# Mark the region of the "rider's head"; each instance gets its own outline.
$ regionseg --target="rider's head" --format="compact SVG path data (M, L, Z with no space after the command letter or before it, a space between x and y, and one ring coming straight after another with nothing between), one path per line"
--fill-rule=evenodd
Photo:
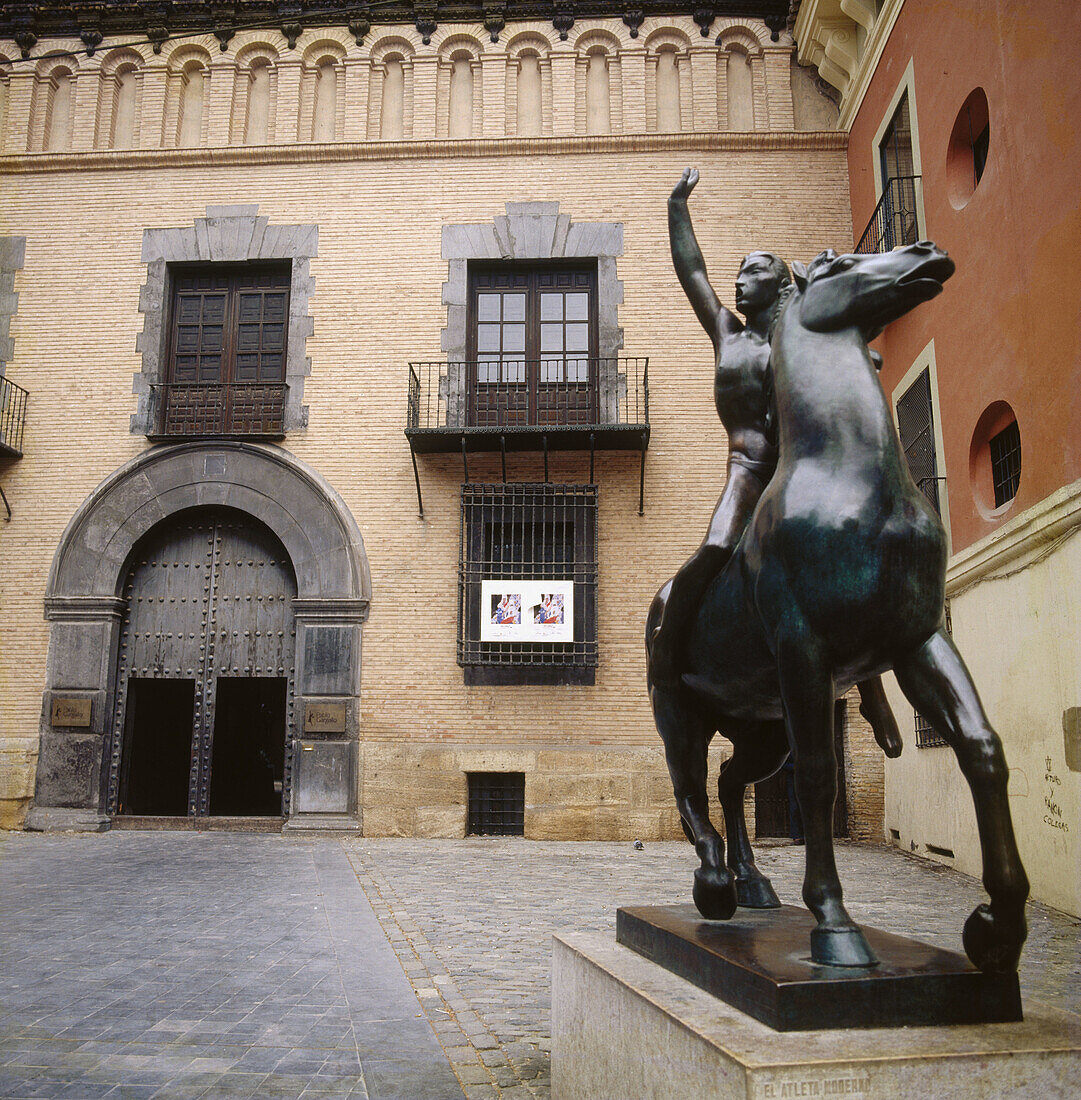
M746 315L772 305L781 289L791 281L788 267L781 258L770 252L755 251L747 255L742 262L736 282L736 309Z

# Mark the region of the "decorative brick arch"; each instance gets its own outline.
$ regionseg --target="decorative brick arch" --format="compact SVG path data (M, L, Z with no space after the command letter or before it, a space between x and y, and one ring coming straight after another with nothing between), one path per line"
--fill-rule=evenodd
M338 755L341 790L338 808L321 810L340 823L355 811L361 643L361 630L370 603L370 575L360 531L343 500L318 473L276 446L223 441L199 442L150 449L115 471L85 500L68 525L56 551L45 594L45 613L51 624L49 654L40 728L40 750L34 802L28 828L104 828L109 822L104 813L105 749L116 708L117 649L125 606L121 593L129 557L141 538L163 521L184 510L215 505L228 507L257 519L274 533L288 552L298 584L293 607L296 627L296 694L299 714L307 701L344 703L345 732L322 740L312 759L324 752ZM60 698L90 701L88 723L73 727L54 721L54 701ZM294 792L293 821L320 818L320 811L306 815L310 807ZM305 732L299 725L287 735L299 739Z

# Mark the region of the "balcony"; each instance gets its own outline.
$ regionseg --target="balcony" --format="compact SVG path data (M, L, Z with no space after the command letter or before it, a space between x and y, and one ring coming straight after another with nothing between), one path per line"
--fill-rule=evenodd
M280 439L284 437L284 415L288 385L280 382L214 382L210 383L171 383L152 385L152 419L155 429L148 437L159 440L223 437L250 439Z
M4 377L0 376L0 455L17 458L22 456L23 433L28 396L28 392Z
M650 433L648 413L648 358L558 358L542 360L506 360L499 362L410 362L406 433L416 473L416 454L461 452L468 482L468 453L500 452L504 459L507 451L543 451L546 481L549 451L589 451L592 471L595 450L640 451L644 480L644 461Z
M866 254L888 252L897 247L915 243L920 239L917 212L917 199L921 176L891 177L887 182L880 200L854 252Z

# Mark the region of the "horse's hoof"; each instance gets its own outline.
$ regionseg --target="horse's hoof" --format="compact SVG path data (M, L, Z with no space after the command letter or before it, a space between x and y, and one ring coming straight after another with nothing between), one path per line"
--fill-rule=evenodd
M731 918L737 906L737 893L734 878L726 869L707 868L702 867L695 870L692 897L699 912L706 918L712 920L727 920Z
M1017 970L1022 947L1027 934L1027 928L1023 913L1015 920L1006 920L996 915L989 905L981 904L974 910L965 923L963 933L963 944L966 954L975 966L985 973L998 974L1009 974Z
M756 877L736 878L736 889L738 905L745 908L762 909L778 908L782 903L773 889L770 880L766 877L760 875Z
M835 929L814 928L810 935L812 961L822 965L841 967L868 967L877 965L879 961L869 946L861 931L855 927Z

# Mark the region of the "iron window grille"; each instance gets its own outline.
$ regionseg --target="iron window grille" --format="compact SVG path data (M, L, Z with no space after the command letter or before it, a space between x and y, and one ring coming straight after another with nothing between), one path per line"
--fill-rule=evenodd
M597 486L530 483L493 485L470 483L462 485L457 662L466 670L466 683L593 683L598 657L596 622L597 582ZM488 580L523 581L547 580L572 582L573 641L482 641L482 582Z
M1016 496L1019 486L1021 471L1021 445L1018 424L1015 420L989 440L994 495L996 508L1006 504Z
M919 713L914 712L914 728L917 748L927 748L947 745L947 741L937 732L929 720Z
M525 774L520 772L512 773L475 772L467 773L468 793L468 812L467 835L524 836Z
M913 479L938 513L941 514L936 457L934 438L934 424L929 369L924 369L896 403L899 436Z

